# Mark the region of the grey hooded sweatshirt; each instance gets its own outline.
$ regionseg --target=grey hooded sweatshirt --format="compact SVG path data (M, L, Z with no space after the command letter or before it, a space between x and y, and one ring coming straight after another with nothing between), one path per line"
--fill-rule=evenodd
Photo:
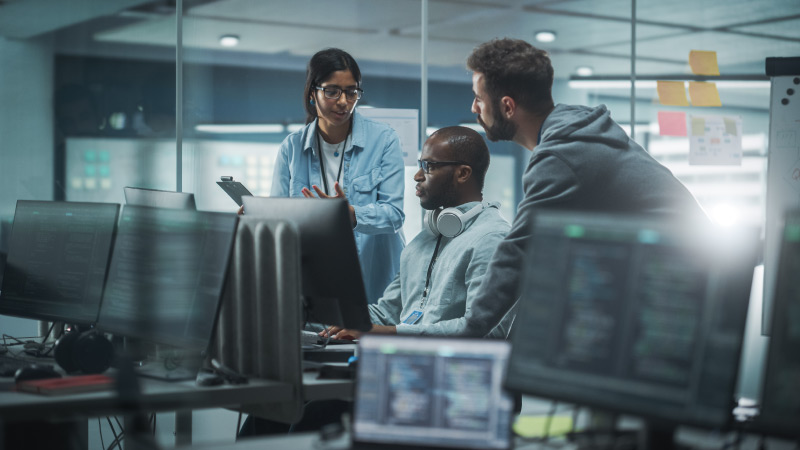
M689 191L664 167L628 136L612 118L604 105L595 108L558 104L542 124L539 143L533 150L523 176L524 197L520 204L510 232L497 248L489 264L485 278L458 331L460 335L480 337L487 335L514 306L519 295L520 274L526 252L525 245L529 239L531 218L538 208L552 208L613 213L664 213L692 220L705 220L705 214Z

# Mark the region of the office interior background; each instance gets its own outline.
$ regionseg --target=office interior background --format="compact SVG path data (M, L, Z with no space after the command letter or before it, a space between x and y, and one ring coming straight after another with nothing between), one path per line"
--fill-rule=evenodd
M796 0L408 0L118 0L103 2L88 0L0 0L0 256L5 252L17 199L122 202L124 185L195 193L199 209L234 212L236 206L214 183L223 175L235 176L257 195L268 195L275 155L282 138L304 124L303 95L305 65L312 54L325 47L339 47L351 53L361 65L365 93L358 107L409 109L418 111L420 144L436 128L458 124L477 125L470 108L473 96L465 59L476 45L499 36L523 39L550 52L555 73L553 92L555 103L605 105L634 138L685 183L714 221L764 227L770 106L770 82L764 71L764 58L800 56L800 3ZM660 136L657 118L659 110L742 117L742 165L721 166L689 165L689 138ZM707 78L718 83L721 108L661 106L656 93L655 80L696 80L687 63L690 50L716 51L721 76ZM502 213L511 221L522 195L520 178L530 152L510 142L490 143L492 159L484 198L503 203ZM233 436L235 417L221 411L194 413L207 418L208 428L196 423L197 439ZM410 239L421 229L421 210L413 193L415 166L406 167L405 236ZM19 337L37 334L36 322L0 316L1 332ZM755 363L742 377L753 389L758 369L758 339L747 341Z

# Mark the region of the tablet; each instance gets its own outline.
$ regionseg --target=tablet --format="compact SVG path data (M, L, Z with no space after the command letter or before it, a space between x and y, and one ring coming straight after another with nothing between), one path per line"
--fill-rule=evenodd
M233 181L232 177L223 177L223 181L218 181L217 184L240 206L244 205L243 204L242 196L251 196L253 195L241 182Z

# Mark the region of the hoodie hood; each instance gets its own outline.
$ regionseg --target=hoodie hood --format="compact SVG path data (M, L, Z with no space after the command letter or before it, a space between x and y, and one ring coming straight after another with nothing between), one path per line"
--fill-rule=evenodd
M542 126L542 135L541 140L543 144L557 141L584 142L602 143L612 147L619 148L628 146L629 137L621 127L611 119L610 113L604 104L594 108L583 106L558 104L545 120Z

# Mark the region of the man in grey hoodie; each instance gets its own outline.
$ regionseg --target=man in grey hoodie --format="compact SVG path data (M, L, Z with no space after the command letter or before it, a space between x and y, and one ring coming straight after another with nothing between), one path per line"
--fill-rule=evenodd
M472 72L474 99L471 109L491 141L512 140L532 152L523 176L524 197L520 203L510 232L498 247L489 264L485 279L457 333L468 336L485 336L514 305L519 295L520 271L524 264L525 245L529 238L532 215L541 207L602 212L659 213L678 215L689 220L705 220L705 214L687 189L663 166L656 161L612 120L605 106L591 107L554 104L552 97L553 69L547 53L522 40L496 39L478 46L468 58L467 65Z

